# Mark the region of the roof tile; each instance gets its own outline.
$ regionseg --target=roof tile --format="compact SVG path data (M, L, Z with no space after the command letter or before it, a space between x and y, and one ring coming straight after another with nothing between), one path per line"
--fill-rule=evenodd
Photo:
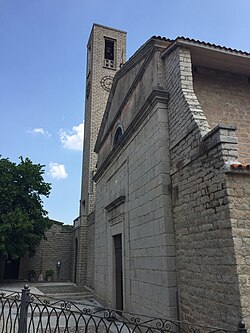
M176 41L181 40L198 44L218 49L232 52L245 55L250 55L250 53L245 51L235 49L228 47L215 44L207 42L181 36L177 37L175 40L164 37L154 35L152 38L155 39L166 41L174 43Z
M231 164L231 169L244 170L250 170L250 165L248 164Z

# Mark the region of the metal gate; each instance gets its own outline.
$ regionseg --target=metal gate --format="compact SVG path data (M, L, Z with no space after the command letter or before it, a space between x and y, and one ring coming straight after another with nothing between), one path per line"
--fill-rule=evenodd
M167 319L147 317L142 315L137 315L106 308L93 306L61 300L49 299L42 296L30 293L27 284L22 291L22 293L5 291L0 293L0 333L99 333L216 333L248 333L243 321L240 321L237 328L233 331L227 331L221 328L200 326L184 322L180 322Z

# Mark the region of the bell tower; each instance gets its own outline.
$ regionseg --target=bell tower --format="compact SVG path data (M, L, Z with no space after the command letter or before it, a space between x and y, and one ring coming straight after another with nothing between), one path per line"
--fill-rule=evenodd
M94 23L87 46L86 90L85 106L83 160L81 193L80 208L80 216L85 216L90 214L94 210L95 198L95 185L92 179L95 171L97 160L97 155L94 151L94 148L104 112L111 87L113 78L116 73L126 60L126 32L100 25Z

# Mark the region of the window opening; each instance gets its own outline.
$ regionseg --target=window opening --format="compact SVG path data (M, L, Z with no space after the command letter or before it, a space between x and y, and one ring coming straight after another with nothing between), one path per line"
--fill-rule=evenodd
M87 78L90 73L91 69L91 44L89 44L87 48Z
M120 127L118 127L115 133L113 144L113 147L119 142L123 134L122 128Z
M105 44L104 61L104 66L107 67L111 68L115 68L115 41L110 39L105 39Z

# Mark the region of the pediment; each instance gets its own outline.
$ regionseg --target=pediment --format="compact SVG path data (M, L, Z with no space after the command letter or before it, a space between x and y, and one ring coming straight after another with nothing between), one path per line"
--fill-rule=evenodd
M131 59L119 70L115 76L104 114L98 136L95 148L95 151L98 152L100 144L104 141L106 136L109 131L110 127L114 123L117 116L121 110L125 107L131 96L134 92L146 69L148 64L154 53L154 49L153 45L147 45L148 47L137 54Z

